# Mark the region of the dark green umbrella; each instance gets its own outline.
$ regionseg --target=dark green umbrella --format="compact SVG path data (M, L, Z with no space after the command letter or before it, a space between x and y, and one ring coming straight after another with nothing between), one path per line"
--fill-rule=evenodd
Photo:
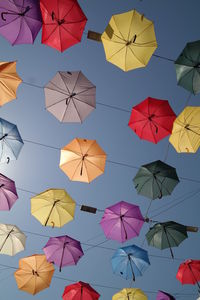
M173 253L171 248L179 246L180 243L188 237L187 232L187 226L171 221L168 222L158 223L157 223L152 227L150 229L147 233L146 236L147 241L149 245L158 248L162 250L163 249L170 248L170 250L172 258L174 258Z
M142 166L141 166L139 170L133 180L136 189L138 193L139 194L143 195L153 200L157 198L162 198L163 196L170 195L175 187L179 182L178 175L177 177L176 169L159 160L158 160Z
M200 92L200 41L194 41L196 42L187 43L185 47L180 55L175 62L175 64L177 79L178 85L182 86L184 88L194 94L196 94Z

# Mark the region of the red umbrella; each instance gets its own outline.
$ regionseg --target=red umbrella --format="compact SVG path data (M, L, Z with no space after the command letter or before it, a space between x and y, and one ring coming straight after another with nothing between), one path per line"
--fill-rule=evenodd
M80 281L78 282L70 285L66 287L65 288L62 298L64 299L62 300L98 300L100 296L88 283L85 283Z
M42 30L42 43L54 48L62 52L75 44L80 42L87 20L87 19L81 8L76 0L60 0L54 1L44 0L40 0L40 5L42 16L43 23Z
M165 137L171 134L174 120L175 120L176 116L169 104L167 100L161 100L149 97L132 108L130 119L128 124L131 129L142 139L155 143L155 144Z
M180 264L176 277L182 284L197 284L200 291L200 284L197 282L200 281L200 260L195 260L189 259Z

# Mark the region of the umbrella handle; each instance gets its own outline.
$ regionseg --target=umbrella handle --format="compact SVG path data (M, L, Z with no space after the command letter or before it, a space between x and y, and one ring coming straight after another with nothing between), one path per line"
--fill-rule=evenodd
M8 158L7 156L7 164L9 164L10 160L9 156Z
M2 12L1 15L2 20L5 21L7 20L4 18L5 13L6 14L8 14L8 12Z
M55 14L53 10L51 14L52 20L53 22L55 18Z
M186 226L186 230L190 232L198 232L198 227L188 226Z
M100 33L88 30L87 38L98 42L102 42L101 38L101 34Z

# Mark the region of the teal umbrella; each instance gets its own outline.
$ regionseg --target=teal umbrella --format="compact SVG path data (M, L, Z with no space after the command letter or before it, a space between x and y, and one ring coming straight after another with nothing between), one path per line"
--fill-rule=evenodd
M182 86L184 88L194 94L196 94L200 92L200 40L195 42L187 43L186 45L182 52L175 62L175 66L177 78L178 85Z
M187 232L187 226L171 221L167 221L169 222L157 223L152 227L150 229L147 233L146 236L147 241L149 245L157 248L162 250L163 249L169 248L171 253L172 258L174 258L174 256L171 248L174 247L178 247L180 243L188 237Z
M141 166L139 170L133 180L136 189L138 193L149 198L153 200L157 198L162 198L163 196L170 195L174 189L177 184L179 183L179 179L176 172L176 169L159 160L158 160L142 166Z

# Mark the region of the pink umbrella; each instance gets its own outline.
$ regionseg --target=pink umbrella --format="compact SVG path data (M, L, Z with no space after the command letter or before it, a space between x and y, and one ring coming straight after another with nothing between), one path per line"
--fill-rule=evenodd
M175 300L175 298L171 295L167 293L162 291L158 291L157 295L156 300Z
M105 234L108 239L116 240L120 242L124 242L134 237L139 235L140 231L145 220L144 219L141 213L139 206L135 205L122 201L114 205L106 208L103 216L100 222L100 224Z
M0 173L0 210L10 210L13 205L18 198L17 191L16 192L15 182L7 177Z
M65 236L53 237L50 238L47 243L43 249L44 252L47 260L54 263L59 266L60 270L64 266L76 265L80 258L84 255L80 242L66 235Z

